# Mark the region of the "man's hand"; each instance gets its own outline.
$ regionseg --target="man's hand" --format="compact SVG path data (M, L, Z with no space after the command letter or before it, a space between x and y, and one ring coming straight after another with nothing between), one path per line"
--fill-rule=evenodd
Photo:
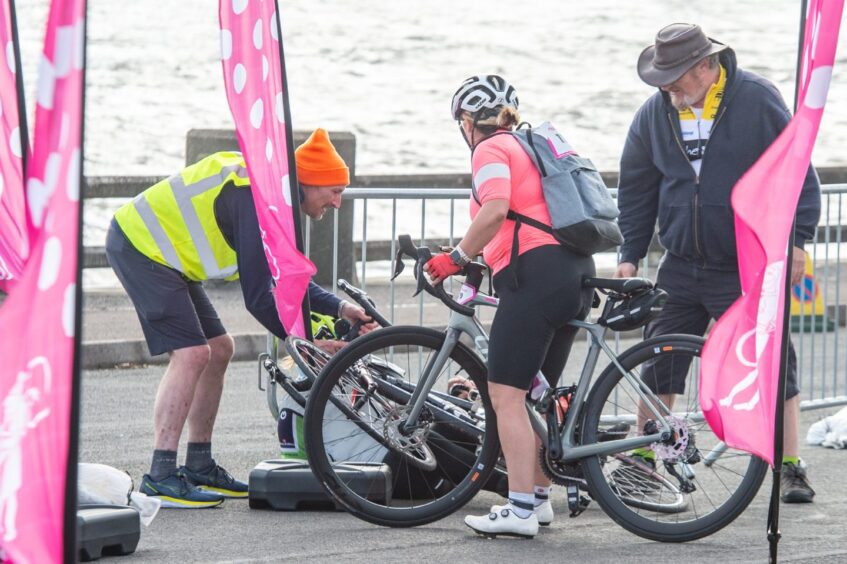
M616 278L627 278L636 277L638 269L636 265L628 262L621 262L618 266L614 276Z
M793 247L791 267L791 284L793 285L801 282L805 273L805 267L806 253L803 248Z
M378 323L368 316L362 308L355 304L345 301L341 309L341 317L354 324L358 321L362 322L359 329L359 334L365 334L374 330L379 327Z
M342 348L348 343L340 340L318 339L313 342L319 349L331 356L338 352Z
M428 273L433 284L438 284L450 276L459 272L461 267L453 263L450 257L447 253L442 253L432 258L424 265L423 270Z

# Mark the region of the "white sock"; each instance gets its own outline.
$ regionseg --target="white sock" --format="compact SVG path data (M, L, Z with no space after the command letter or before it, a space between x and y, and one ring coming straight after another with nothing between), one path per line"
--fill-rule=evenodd
M549 497L551 489L551 486L541 486L535 485L533 489L534 493L534 506L537 507L541 505L545 502L549 501Z
M534 501L535 497L534 493L526 493L514 492L510 490L508 496L510 509L514 512L517 517L524 519L533 514Z

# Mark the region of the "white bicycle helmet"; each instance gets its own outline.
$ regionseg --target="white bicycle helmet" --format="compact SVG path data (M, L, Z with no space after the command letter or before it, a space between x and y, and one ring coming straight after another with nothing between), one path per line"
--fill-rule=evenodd
M468 78L464 81L452 98L451 113L453 119L458 120L461 112L465 111L474 114L484 109L494 110L502 106L508 106L517 110L519 103L515 89L504 79L497 75L479 75Z

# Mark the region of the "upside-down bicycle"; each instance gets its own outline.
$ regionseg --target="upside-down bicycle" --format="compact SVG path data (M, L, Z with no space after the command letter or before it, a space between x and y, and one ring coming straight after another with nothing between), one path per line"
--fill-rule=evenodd
M487 336L475 313L474 306L496 306L497 299L479 291L485 266L474 262L463 269L467 277L457 298L426 281L422 268L432 254L426 247L415 247L409 236L401 236L394 276L403 270L402 256L412 257L419 289L437 297L453 311L444 332L416 326L392 326L360 337L331 359L299 359L319 374L310 389L304 427L309 463L328 493L356 517L384 526L405 527L429 523L456 511L474 496L502 463L493 412L486 387ZM649 279L589 279L583 284L607 296L597 321L570 321L589 335L589 348L577 384L548 389L538 401L527 400L527 412L543 446L539 455L543 470L558 484L566 485L572 515L578 515L588 501L579 491L585 488L611 518L631 532L649 539L670 542L690 541L713 533L735 520L755 496L767 470L766 462L747 453L726 448L712 433L699 410L693 376L689 374L689 391L672 413L646 384L654 374L680 363L696 375L703 338L687 335L666 335L638 343L617 355L605 341L610 316L628 299L653 288ZM376 465L390 473L390 495L371 496L360 480L352 488L350 473L335 470L351 462ZM473 392L468 398L450 395L447 382L459 375L473 382ZM635 448L650 449L656 454L654 466L630 455ZM357 449L339 458L335 445L356 438ZM610 362L597 377L595 370L601 351ZM347 431L339 437L338 424L345 423ZM372 486L384 490L384 479Z

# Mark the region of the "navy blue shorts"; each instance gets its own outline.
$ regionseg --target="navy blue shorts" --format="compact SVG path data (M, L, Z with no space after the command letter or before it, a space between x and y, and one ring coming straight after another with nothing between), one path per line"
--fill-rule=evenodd
M200 282L188 280L179 272L149 259L134 248L113 219L107 233L106 254L110 264L134 305L146 339L150 353L154 356L182 348L207 344L208 340L227 333Z
M488 381L528 390L533 377L540 369L553 386L559 380L578 329L565 324L575 318L584 319L591 309L593 290L581 288L583 276L595 276L594 259L574 254L561 245L547 245L530 250L519 256L517 265L518 287L513 289L509 271L501 271L494 276L493 283L500 301L491 326L488 363Z
M645 338L672 333L703 335L712 319L718 319L741 295L739 273L735 271L705 269L666 253L658 270L656 285L668 293L668 300L658 317L649 323L645 329ZM642 372L642 379L652 391L663 394L684 394L689 365L677 361L673 363L673 368L661 369L661 362L651 370ZM786 387L786 399L799 395L796 356L793 345L789 339L788 364Z

